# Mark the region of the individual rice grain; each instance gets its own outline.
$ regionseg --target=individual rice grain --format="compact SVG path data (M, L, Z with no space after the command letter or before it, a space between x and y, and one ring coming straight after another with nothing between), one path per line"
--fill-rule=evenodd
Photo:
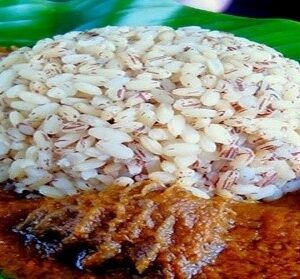
M25 159L27 159L31 160L36 161L38 157L38 153L40 149L35 145L30 147L26 150L25 155Z
M227 145L231 143L232 141L232 139L230 133L221 125L216 124L212 124L210 125L209 125L204 128L205 134L215 142L220 143Z
M62 117L68 121L75 121L79 118L80 114L76 109L71 106L70 106L63 105L58 108L58 114Z
M46 85L50 88L55 87L59 87L65 83L66 82L72 80L73 76L73 74L69 73L62 73L48 79L46 83Z
M39 81L33 81L29 83L29 87L30 91L45 95L48 90L48 87L43 83Z
M163 103L159 105L156 111L157 119L158 117L158 122L162 124L166 124L173 118L174 114L174 112L171 106L172 105L165 104Z
M26 79L30 81L36 81L36 80L41 82L45 82L47 80L47 76L45 72L40 71L31 69L30 68L22 67L22 69L18 71L18 74L24 79Z
M128 177L120 177L116 179L114 183L117 185L124 186L129 186L133 184L134 182L134 180Z
M191 156L179 156L174 158L174 161L177 166L181 169L187 168L188 167L195 163L198 159L198 156L194 155L189 155Z
M238 185L233 185L231 188L231 192L232 190L235 194L242 195L247 195L252 194L259 193L261 189L261 187L250 184L240 184Z
M192 186L188 185L192 183L187 183L184 181L180 181L179 184L180 186L190 192L195 196L203 199L210 199L210 196L204 191L195 187L190 187Z
M83 191L88 191L94 189L88 184L89 183L81 179L76 179L75 181L74 179L74 183L73 181L75 187L78 189L82 190Z
M111 100L116 101L122 101L125 97L125 92L124 88L108 88L105 93Z
M199 146L204 150L207 152L215 152L217 147L216 146L215 142L206 135L205 133L201 132L198 134L200 135Z
M78 152L87 152L87 150L91 148L95 149L94 145L96 141L96 139L90 136L88 137L86 137L79 140L76 144L75 150Z
M15 71L11 70L5 70L1 72L0 73L0 93L2 93L8 89L12 87L13 83L12 83L16 75Z
M184 130L186 125L185 124L185 118L181 115L176 115L168 122L167 126L170 133L175 137L176 137L182 134Z
M133 157L134 155L133 151L129 148L123 144L118 142L114 143L104 142L103 140L100 145L102 149L102 151L111 156L120 159L129 159Z
M141 70L143 66L143 65L139 57L135 55L130 53L123 52L119 54L119 56L125 63L130 69L135 70Z
M47 91L47 96L58 99L64 99L68 97L69 97L69 96L68 92L64 90L61 88L58 87L54 87L52 88Z
M21 134L22 133L24 135L25 135L29 136L34 134L35 130L30 124L24 123L19 123L17 126L17 128Z
M106 127L110 124L108 122L98 117L91 115L86 114L83 114L79 115L79 120L87 124L92 127L96 127L100 126L102 127Z
M295 131L291 129L288 129L286 133L286 140L290 143L296 146L300 146L300 137L299 132Z
M77 103L72 106L80 113L85 114L90 114L98 117L102 115L102 112L98 109L91 105L87 105L86 103Z
M90 84L98 87L106 85L106 84L108 80L104 77L103 76L87 75L81 74L77 74L74 76L74 80L77 82L81 82ZM111 87L115 87L113 81L114 80L109 80ZM120 86L121 86L124 84L122 83L117 84ZM121 80L121 78L118 78L118 80ZM126 81L128 80L126 79L125 79Z
M165 162L164 160L161 164L161 169L166 172L170 173L174 173L178 168L173 162L165 160Z
M157 116L155 112L153 110L149 109L144 109L146 110L143 110L138 114L137 119L138 120L145 125L150 128L152 127L157 120Z
M201 97L201 102L206 106L213 106L217 104L219 102L220 98L220 93L216 91L210 90L212 91L206 91Z
M17 110L18 111L33 111L36 107L36 105L34 104L23 101L14 101L10 103L10 107L13 109Z
M249 194L249 197L253 199L254 200L260 200L265 198L274 196L274 195L279 189L274 185L269 185L267 186L262 188L256 193ZM281 197L281 196L282 195L278 196Z
M25 91L26 91L27 87L25 85L21 84L17 85L15 85L11 87L4 92L5 96L9 98L17 98L20 92Z
M49 149L45 150L45 149L38 151L37 165L44 170L52 170L53 166L53 155L51 150Z
M188 143L198 143L200 140L200 136L197 130L195 129L191 126L190 125L186 125L182 132L181 136L184 141Z
M65 64L76 64L85 62L85 63L93 61L93 57L89 55L85 54L70 54L62 57L62 62Z
M19 124L24 120L24 116L19 112L15 111L13 111L9 113L9 119L11 124L15 127Z
M196 89L192 87L186 88L178 88L173 90L172 92L174 95L188 97L198 97L202 95L204 91L204 90L201 86L201 84L199 80L199 84L197 88Z
M56 199L63 198L65 195L65 193L59 189L53 186L42 185L42 186L39 187L39 193L45 196L50 197Z
M112 128L117 129L119 129L124 132L128 133L132 133L138 131L143 131L141 130L146 129L143 123L134 121L135 122L130 122L122 121L124 122L119 122L112 125Z
M50 99L45 96L41 95L41 94L29 92L27 91L22 91L24 92L20 92L18 95L19 98L26 102L39 105L46 104L51 102Z
M75 171L84 171L94 169L96 169L104 165L105 163L105 162L96 158L91 158L93 159L89 159L81 163L74 166L73 169Z
M170 93L168 91L159 89L154 89L150 91L153 99L160 103L163 103L170 104L174 103L174 100Z
M29 119L35 121L39 121L46 118L48 115L53 114L58 111L58 109L61 107L56 103L48 103L34 108L29 115Z
M199 99L197 98L180 98L182 99L177 99L174 103L174 108L180 111L186 109L193 108L197 108L201 106L201 103Z
M131 90L149 90L154 89L160 86L160 83L157 81L149 79L138 79L136 80L132 80L126 83L126 89Z
M114 129L103 127L97 127L89 129L88 134L98 139L100 139L106 141L110 141L118 143L130 142L133 139L126 133L116 129Z
M59 116L54 114L51 114L46 117L47 118L43 121L42 126L42 130L47 134L53 134L53 135L58 133L61 129L61 124L62 124L61 120Z
M216 185L219 189L230 189L237 181L239 177L239 173L238 171L228 170L228 171L220 173L220 175Z
M10 148L10 143L9 139L5 136L1 134L0 135L0 154L1 156L7 154L9 152Z
M76 133L72 132L74 133L69 133L62 136L56 139L54 143L54 146L60 148L64 148L70 145L71 145L79 140L82 136L82 134L75 132Z
M35 166L35 165L34 161L27 159L18 159L13 162L12 163L8 172L10 180L11 179L23 178L25 174L25 168Z
M209 70L210 73L216 76L219 76L223 74L224 73L224 69L223 65L219 59L215 58L207 60L207 66Z
M209 118L199 118L199 120L198 118L194 124L194 126L196 129L200 129L203 128L207 126L211 123L211 119Z
M149 130L148 134L150 138L154 139L155 140L162 141L166 140L170 140L174 139L174 136L166 129L158 128L154 128L150 130Z
M185 116L188 117L205 118L211 118L217 115L217 111L215 110L203 108L192 108L190 109L184 109L180 112Z
M75 89L76 89L81 92L91 95L102 95L102 92L100 88L94 85L88 83L82 82L76 82L74 85Z
M176 180L176 176L173 174L166 172L160 171L162 172L153 172L149 174L149 178L154 181L157 181L166 184L170 184L175 182Z
M41 131L36 131L33 136L33 139L36 145L40 148L51 148L53 144L52 141L49 136L45 133Z
M275 160L277 161L272 161L268 163L273 166L275 170L279 177L285 180L291 180L296 178L295 174L291 168L287 163L286 161L282 160Z
M187 143L173 143L166 145L163 149L163 154L164 154L168 156L183 156L192 155L200 153L200 149L198 145L197 144Z
M152 139L146 136L141 136L140 141L142 146L152 153L157 155L161 155L163 151L163 149L161 145L158 141Z

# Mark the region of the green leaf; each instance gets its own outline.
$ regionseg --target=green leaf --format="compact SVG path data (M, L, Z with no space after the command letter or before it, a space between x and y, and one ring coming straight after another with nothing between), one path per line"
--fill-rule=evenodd
M9 279L11 278L6 275L0 270L0 279Z
M39 39L72 30L82 30L109 25L167 25L173 27L178 27L192 25L196 25L206 28L225 31L262 43L266 44L280 51L286 56L300 61L300 23L294 21L279 19L252 19L214 13L195 9L183 6L172 0L87 0L73 0L61 2L48 1L44 0L2 0L0 3L0 44L5 46L14 45L20 46L25 45L32 45Z

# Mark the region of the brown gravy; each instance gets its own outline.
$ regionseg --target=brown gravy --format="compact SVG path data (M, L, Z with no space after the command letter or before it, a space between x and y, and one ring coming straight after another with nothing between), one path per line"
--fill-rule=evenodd
M195 277L200 279L219 279L268 278L281 279L300 278L300 192L283 198L275 202L264 204L260 203L254 204L238 204L234 207L237 214L236 227L230 231L227 248L220 255L214 264L204 268L203 273ZM81 279L104 278L134 278L123 270L118 270L101 275L96 275L82 272L57 261L42 258L32 249L25 247L20 237L12 232L11 228L35 208L39 206L41 200L28 200L20 199L12 194L8 194L0 191L0 268L14 278L31 279L69 279L77 278ZM152 274L151 278L160 277Z
M231 231L227 248L220 255L217 259L214 265L208 266L204 269L204 273L197 278L206 279L244 279L242 278L253 279L267 278L274 279L285 279L300 278L300 192L296 194L290 195L272 203L258 204L240 204L236 205L235 210L238 214L236 227Z

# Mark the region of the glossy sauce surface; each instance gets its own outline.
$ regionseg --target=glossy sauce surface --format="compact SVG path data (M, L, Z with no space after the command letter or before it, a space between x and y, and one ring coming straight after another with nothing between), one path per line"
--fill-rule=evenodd
M258 204L236 204L235 209L238 215L235 228L230 232L228 244L227 248L218 257L214 265L205 267L203 274L197 278L222 279L241 279L245 278L252 279L258 279L262 278L273 279L285 279L300 278L300 192L296 194L290 195L272 203Z
M234 209L237 213L236 226L229 232L227 248L219 256L213 265L205 267L202 274L194 277L203 279L244 278L272 278L281 279L300 278L300 193L285 197L278 201L265 204L260 203L254 204L235 204ZM0 267L15 278L33 279L42 278L49 279L53 278L62 279L77 278L81 279L104 278L134 278L131 274L122 270L112 271L99 275L84 273L57 261L42 258L32 249L26 248L19 236L11 232L11 228L15 225L31 211L40 205L41 200L26 200L17 198L11 194L0 192ZM150 278L159 278L159 275L152 274Z

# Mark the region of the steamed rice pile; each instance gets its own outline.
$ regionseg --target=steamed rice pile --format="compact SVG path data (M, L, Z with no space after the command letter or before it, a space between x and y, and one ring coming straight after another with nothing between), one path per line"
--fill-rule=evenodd
M0 61L0 182L15 182L15 190L20 193L38 192L43 195L55 198L75 194L80 190L101 189L106 185L116 183L125 186L144 179L159 181L167 185L176 182L201 197L208 198L216 194L237 199L277 199L285 193L300 189L300 68L297 62L287 59L271 48L228 34L191 27L174 30L168 27L108 27L85 32L73 32L40 41L32 48L21 48Z

